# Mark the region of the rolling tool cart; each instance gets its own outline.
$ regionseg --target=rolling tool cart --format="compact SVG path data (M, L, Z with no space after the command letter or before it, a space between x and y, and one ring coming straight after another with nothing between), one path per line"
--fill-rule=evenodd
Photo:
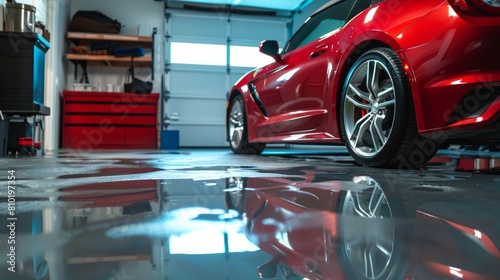
M9 152L25 154L35 154L37 149L42 147L41 143L43 134L43 120L44 116L50 115L50 108L44 105L45 61L45 55L51 45L39 34L32 32L0 32L0 65L6 65L0 68L0 109L9 124L7 147ZM41 132L37 136L37 130Z

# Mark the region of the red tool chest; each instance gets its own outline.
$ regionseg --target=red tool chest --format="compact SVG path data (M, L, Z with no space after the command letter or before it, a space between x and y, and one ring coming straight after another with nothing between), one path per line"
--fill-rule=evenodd
M113 149L152 149L157 148L158 136L157 123L158 101L159 93L143 94L113 92L63 91L62 120L62 147L85 150L94 148Z

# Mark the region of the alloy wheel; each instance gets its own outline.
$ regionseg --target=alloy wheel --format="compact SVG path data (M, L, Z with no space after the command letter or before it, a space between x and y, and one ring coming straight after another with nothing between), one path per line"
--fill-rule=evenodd
M361 275L363 279L382 279L386 273L394 252L395 233L393 227L382 227L373 230L373 232L367 231L363 233L358 233L349 232L350 229L344 229L342 233L342 246L344 253L357 275ZM393 219L393 214L391 208L385 195L381 188L376 181L367 176L354 177L353 182L365 185L372 187L361 192L347 192L342 209L342 213L346 217L352 217L376 219Z
M244 195L244 191L246 183L246 179L241 177L231 177L226 180L226 190L225 188L226 196L226 201L228 208L234 210L243 211Z
M374 58L363 62L355 69L348 82L344 101L343 116L344 124L347 136L346 142L357 155L367 158L371 158L379 154L387 142L393 129L395 117L396 103L395 87L388 68L382 63Z
M243 138L244 128L245 130L244 115L243 108L241 99L237 98L239 99L234 100L230 109L228 127L231 147L235 148L239 147Z

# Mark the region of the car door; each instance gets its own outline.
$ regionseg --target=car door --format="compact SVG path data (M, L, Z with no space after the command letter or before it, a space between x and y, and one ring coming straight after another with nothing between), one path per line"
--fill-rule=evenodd
M331 63L332 52L336 50L336 34L345 23L355 0L343 0L329 7L312 16L297 32L288 43L284 50L281 62L273 64L275 68L259 79L253 82L251 86L255 88L267 113L267 117L258 127L258 135L267 137L283 133L298 132L317 128L326 112L327 86L328 77L332 68Z

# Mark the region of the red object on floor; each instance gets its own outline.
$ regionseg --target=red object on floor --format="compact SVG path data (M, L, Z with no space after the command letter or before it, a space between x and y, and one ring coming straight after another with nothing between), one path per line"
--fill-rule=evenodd
M21 146L31 146L29 147L33 146L33 141L31 137L22 137L18 139L18 145Z

